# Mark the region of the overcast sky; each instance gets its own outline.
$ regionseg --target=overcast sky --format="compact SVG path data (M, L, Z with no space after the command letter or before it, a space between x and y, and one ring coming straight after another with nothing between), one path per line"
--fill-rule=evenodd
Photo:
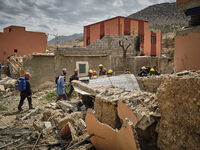
M175 0L0 0L0 30L3 31L3 28L12 25L26 26L26 30L46 32L46 33L62 35L70 35L74 33L83 33L83 26L103 20L117 16L127 16L140 10L150 5L166 2L175 2Z

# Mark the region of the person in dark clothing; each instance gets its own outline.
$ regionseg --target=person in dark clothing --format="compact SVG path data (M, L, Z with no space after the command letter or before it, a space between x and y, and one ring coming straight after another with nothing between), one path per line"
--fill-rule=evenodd
M67 97L70 97L72 93L74 90L74 89L71 83L73 80L79 80L78 73L78 69L76 69L75 68L74 73L70 78L69 80L70 84L69 83L70 90L68 94L67 93Z
M31 76L30 73L25 73L26 86L26 90L25 91L21 91L20 94L20 101L18 106L18 110L21 111L22 111L22 108L21 108L23 105L25 99L27 98L29 107L29 109L30 109L34 108L32 106L32 100L31 96L32 96L31 86L28 80L29 80L30 76Z
M160 75L160 73L158 71L156 66L155 65L152 69L151 67L149 74L152 75Z
M138 74L139 77L146 77L148 73L147 74L146 67L144 65L141 69L141 70Z
M106 75L107 70L106 69L105 67L104 69L102 64L99 64L99 70L100 68L99 72L99 76Z

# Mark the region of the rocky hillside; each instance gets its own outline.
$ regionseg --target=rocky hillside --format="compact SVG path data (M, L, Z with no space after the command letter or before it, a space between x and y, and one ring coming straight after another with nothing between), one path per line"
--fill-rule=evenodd
M56 39L56 37L53 39L49 41L48 40L48 44L58 44L65 43L65 42L77 40L77 39L81 41L83 38L83 33L79 33L81 34L75 34L68 36L58 36Z
M156 28L162 28L162 26L169 27L185 25L187 24L189 18L186 17L184 13L179 13L176 6L176 3L160 3L162 4L158 4L150 6L136 13L132 14L129 16L128 17L137 19L146 20L150 22L151 27Z

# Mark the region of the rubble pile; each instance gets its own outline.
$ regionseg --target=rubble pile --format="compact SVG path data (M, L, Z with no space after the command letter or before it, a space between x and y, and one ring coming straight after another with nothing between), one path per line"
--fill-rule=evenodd
M9 93L15 90L15 86L16 80L9 77L6 77L1 80L0 81L0 96L3 96L4 98L10 95L11 94L13 93Z
M9 68L9 72L11 76L11 77L16 79L23 75L24 74L23 67L23 57L19 57L14 55L12 56L10 56L7 60Z
M157 134L155 131L156 126L160 118L160 115L158 107L158 100L155 95L154 93L145 92L138 90L134 90L130 92L125 91L124 89L114 88L108 88L103 92L96 96L94 107L95 113L95 114L98 120L109 125L113 128L118 128L119 130L123 122L119 121L122 120L117 116L119 115L119 111L123 111L121 110L117 110L118 102L119 101L124 103L131 110L129 114L126 114L129 119L134 117L128 117L131 113L135 115L135 127L136 133L138 137L138 142L140 146L141 149L157 149Z
M157 98L158 96L159 101L158 105L162 116L157 127L158 137L158 147L163 150L172 149L176 150L187 149L200 149L200 116L199 118L200 112L200 71L192 72L194 71L185 71L170 76L164 80L159 89L157 93Z

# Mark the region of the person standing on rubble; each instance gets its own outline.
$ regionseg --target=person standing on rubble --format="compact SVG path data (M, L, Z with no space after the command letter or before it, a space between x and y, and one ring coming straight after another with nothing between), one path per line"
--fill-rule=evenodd
M23 105L25 99L27 98L29 107L29 109L30 109L34 108L32 106L32 96L31 98L32 94L31 87L29 80L31 76L30 73L25 73L25 86L23 87L26 87L24 91L23 89L20 93L20 101L18 106L18 110L21 111L22 111L22 108L21 108Z
M0 81L2 79L1 75L2 71L2 67L3 69L1 62L0 63Z
M78 69L76 69L75 68L74 73L70 78L69 80L70 84L69 83L70 90L68 94L67 95L68 99L69 98L74 90L74 88L71 83L73 80L79 80L78 73Z
M57 87L56 92L58 96L57 95L56 103L58 100L62 100L60 99L66 100L67 99L66 94L66 90L65 75L63 74L61 74L58 79L57 82Z

